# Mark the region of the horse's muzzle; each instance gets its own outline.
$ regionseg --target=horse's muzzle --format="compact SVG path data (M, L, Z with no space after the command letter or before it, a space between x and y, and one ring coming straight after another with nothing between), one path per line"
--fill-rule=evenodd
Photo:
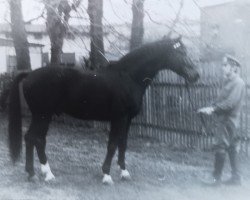
M188 76L187 80L189 83L193 83L197 81L200 77L199 73L197 72L193 73L193 74Z

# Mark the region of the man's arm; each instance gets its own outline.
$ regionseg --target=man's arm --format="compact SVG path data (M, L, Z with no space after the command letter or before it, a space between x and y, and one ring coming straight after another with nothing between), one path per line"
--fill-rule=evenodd
M243 96L243 91L244 93L245 86L244 82L238 82L238 83L234 85L234 86L230 92L227 96L226 98L220 100L220 101L213 104L214 112L217 113L218 113L231 110L232 109L238 104L239 104Z

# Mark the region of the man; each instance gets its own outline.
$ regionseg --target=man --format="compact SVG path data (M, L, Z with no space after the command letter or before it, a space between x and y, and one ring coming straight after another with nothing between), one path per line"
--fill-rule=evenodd
M214 146L215 152L215 156L213 178L213 185L217 185L221 183L221 177L227 152L228 153L231 167L232 177L224 184L237 185L241 185L241 180L238 163L239 143L239 134L237 130L239 126L240 117L240 113L243 101L245 90L245 84L239 75L239 71L241 66L239 62L233 57L229 55L224 55L222 69L224 80L220 93L216 101L211 106L202 108L198 110L198 113L210 115L214 113L218 120L216 120L218 123L217 129L218 131L215 135L215 142Z

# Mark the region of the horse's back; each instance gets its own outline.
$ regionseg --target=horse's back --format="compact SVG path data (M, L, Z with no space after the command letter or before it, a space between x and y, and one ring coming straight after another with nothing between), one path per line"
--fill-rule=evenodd
M41 68L37 70L32 71L26 78L23 82L23 90L25 98L29 107L32 112L46 113L51 114L59 109L60 103L63 98L64 90L63 86L65 81L64 73L65 73L64 69L60 68L47 67Z

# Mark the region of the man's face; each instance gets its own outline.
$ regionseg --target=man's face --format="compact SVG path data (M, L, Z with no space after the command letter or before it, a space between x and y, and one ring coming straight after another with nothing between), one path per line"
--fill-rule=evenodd
M231 75L232 71L232 69L231 65L227 62L227 58L225 57L223 58L222 67L223 77L226 78Z

